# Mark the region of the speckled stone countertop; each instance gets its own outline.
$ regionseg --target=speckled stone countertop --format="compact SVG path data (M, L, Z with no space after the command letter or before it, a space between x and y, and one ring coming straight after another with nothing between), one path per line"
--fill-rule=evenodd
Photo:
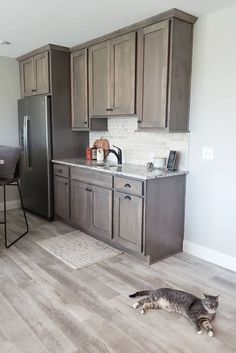
M148 170L146 166L142 165L133 164L127 163L120 165L116 165L108 163L99 164L95 161L73 158L75 159L66 159L52 160L52 162L69 166L85 168L91 170L122 176L134 178L141 179L145 180L150 179L162 178L176 176L180 175L184 175L188 173L187 171L179 171L181 170L171 172L164 169L158 169Z

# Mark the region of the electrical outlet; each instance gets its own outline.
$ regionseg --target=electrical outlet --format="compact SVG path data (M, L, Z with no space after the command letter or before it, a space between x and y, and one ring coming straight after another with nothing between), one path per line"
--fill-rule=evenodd
M202 157L203 159L212 160L213 158L214 151L213 147L205 146L202 149Z

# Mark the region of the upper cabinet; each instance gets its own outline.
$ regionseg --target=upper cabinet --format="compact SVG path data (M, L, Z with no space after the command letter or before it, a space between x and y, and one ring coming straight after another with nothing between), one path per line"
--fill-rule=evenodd
M176 18L171 18L149 26L139 29L138 34L138 68L137 103L138 125L138 130L144 130L177 132L188 131L190 91L191 68L192 58L192 48L193 24Z
M72 119L72 129L77 129L86 130L89 128L88 109L88 83L87 76L88 78L87 65L87 49L83 49L71 54L71 97Z
M21 93L22 97L34 95L39 94L45 94L49 93L49 64L48 55L50 54L46 51L20 61L20 71Z
M101 37L72 48L72 106L78 104L72 120L81 129L85 129L87 116L89 116L90 131L92 121L99 125L98 121L114 116L137 116L138 131L151 131L184 132L188 131L192 54L193 26L198 18L176 9L172 9L163 13ZM79 54L80 50L88 50L88 95L86 100L81 92L85 92L83 85L86 81L85 72L85 57L82 51L79 66L76 72L73 56ZM80 88L80 93L75 90L77 80ZM88 98L89 112L84 113ZM83 112L78 119L79 111Z
M111 54L111 59L110 98L110 104L111 110L110 115L114 115L135 114L135 87L136 65L136 33L132 31L132 33L114 38L111 42L110 48Z
M135 110L135 84L136 62L136 33L134 32L117 37L111 40L100 43L89 48L89 113L91 117L96 116L127 115L134 114Z
M97 116L101 115L104 116L109 115L110 111L110 87L109 83L110 79L110 41L106 42L103 42L89 48L89 112L90 116Z
M168 20L140 29L138 34L139 44L139 63L138 86L138 94L139 98L138 103L139 122L140 128L167 128L167 122L166 116L167 108L167 98L168 76L168 65L169 49L168 45L169 37L169 21Z

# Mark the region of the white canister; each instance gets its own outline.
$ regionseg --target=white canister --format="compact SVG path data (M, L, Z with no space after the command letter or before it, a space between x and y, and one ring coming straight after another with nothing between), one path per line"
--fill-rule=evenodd
M104 160L104 150L102 148L98 148L97 151L97 160L98 164L99 162L103 162Z
M165 168L166 164L166 158L158 157L154 157L153 161L154 165L154 168Z

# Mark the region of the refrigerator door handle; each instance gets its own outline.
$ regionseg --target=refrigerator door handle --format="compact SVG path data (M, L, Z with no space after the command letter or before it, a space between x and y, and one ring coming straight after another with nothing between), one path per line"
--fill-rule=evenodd
M24 155L25 168L27 172L29 172L31 168L30 169L29 162L29 156L28 139L28 123L30 120L28 116L24 116L24 129L23 127L24 134L23 132Z

